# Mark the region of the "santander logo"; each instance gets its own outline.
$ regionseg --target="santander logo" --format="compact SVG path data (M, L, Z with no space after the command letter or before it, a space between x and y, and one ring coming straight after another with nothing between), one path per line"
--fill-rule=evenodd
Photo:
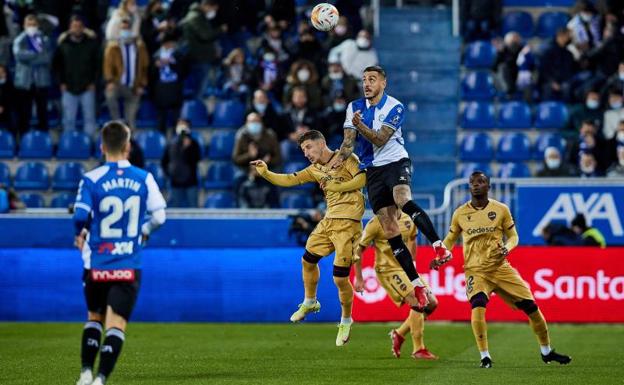
M554 297L563 300L593 299L606 300L624 300L624 276L616 276L610 277L606 275L604 270L599 270L592 276L572 276L566 275L556 276L553 270L548 268L544 268L536 271L534 275L535 288L534 295L536 299L550 299Z

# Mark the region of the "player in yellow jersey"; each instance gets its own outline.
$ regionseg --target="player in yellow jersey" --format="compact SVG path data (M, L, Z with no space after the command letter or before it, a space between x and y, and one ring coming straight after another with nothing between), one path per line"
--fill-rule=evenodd
M519 239L509 208L503 203L488 198L490 183L489 177L479 170L470 175L469 184L471 200L457 208L453 214L449 232L444 241L445 246L450 250L462 234L464 247L464 266L466 282L466 292L472 308L471 319L472 328L481 357L481 368L492 368L492 361L488 350L487 327L485 318L486 306L493 291L512 308L521 310L528 316L530 325L539 342L542 360L546 363L554 361L565 365L571 361L571 357L557 353L550 347L550 340L546 321L535 302L528 285L506 259L509 253L517 246ZM434 259L431 264L432 268L437 269L448 260Z
M357 260L355 264L355 291L362 291L364 286L362 272L361 259L364 249L373 243L375 248L375 271L379 282L395 304L399 307L406 303L413 307L418 307L418 301L414 293L414 288L404 270L393 255L392 250L377 216L375 216L367 223L356 251ZM401 347L405 339L406 333L411 332L413 347L412 357L416 359L435 360L437 356L428 351L423 342L424 324L424 314L430 315L437 308L437 300L431 290L427 290L428 303L424 309L424 313L410 309L408 317L398 329L393 329L390 333L392 345L392 354L399 359L401 352ZM413 258L416 262L416 238L418 231L410 217L406 214L399 211L399 231Z
M265 162L258 160L251 162L261 176L273 184L284 187L288 187L311 182L319 183L324 192L327 205L325 216L318 224L308 239L302 261L302 268L305 297L299 308L289 319L293 322L300 322L308 313L320 311L320 304L316 297L320 272L318 266L319 260L335 251L333 271L334 281L337 287L342 311L342 315L336 342L336 346L342 346L349 340L352 321L351 314L353 299L353 289L349 280L350 269L353 261L354 248L359 240L362 230L361 220L364 212L364 197L361 190L365 183L365 175L359 168L359 159L354 155L348 158L342 169L333 169L327 165L339 152L328 149L324 136L318 131L312 129L301 136L298 142L306 158L310 161L311 165L301 171L290 174L279 174L269 171Z

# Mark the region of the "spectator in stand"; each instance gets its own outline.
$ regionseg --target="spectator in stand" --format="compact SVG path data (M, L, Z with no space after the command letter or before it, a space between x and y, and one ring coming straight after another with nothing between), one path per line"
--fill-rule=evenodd
M607 155L605 156L606 160L606 165L608 166L618 162L618 147L624 146L624 120L621 120L618 125L618 129L614 134L612 138L608 139L606 143L605 151Z
M15 127L13 120L13 108L15 91L10 77L7 72L5 65L0 65L0 126L5 127L16 136Z
M509 97L513 97L517 89L516 85L518 77L519 68L518 63L518 58L520 53L523 48L522 39L518 33L513 31L507 33L504 37L502 48L498 51L494 68L497 73L498 82L499 82L501 90Z
M291 101L284 112L284 117L285 123L277 132L278 138L286 147L291 146L298 146L297 141L300 134L306 129L316 129L318 120L317 112L308 107L308 100L306 90L300 86L293 89ZM282 154L286 157L286 152Z
M268 14L265 18L266 24L275 24L279 26L283 30L288 29L289 25L292 21L296 19L296 9L294 0L275 0L271 1L268 9Z
M218 44L218 40L221 35L222 29L216 18L219 7L218 0L203 0L192 5L188 13L181 24L188 50L189 59L192 64L191 71L197 74L198 78L193 95L194 99L200 99L208 86L216 82L217 70L219 66Z
M603 40L593 48L586 53L585 58L589 61L590 67L595 69L592 86L599 84L603 84L609 76L618 71L619 64L624 58L624 36L617 31L617 26L613 23L609 23L604 26Z
M571 96L570 84L577 70L577 66L574 57L567 47L570 42L570 33L567 29L563 28L558 30L554 39L543 52L538 70L539 74L539 81L542 98L544 100L559 100L557 99L569 100Z
M323 134L327 139L327 143L332 143L332 139L336 139L341 137L343 133L343 127L345 116L345 111L347 106L348 100L354 100L351 98L346 98L343 92L337 92L332 94L334 97L331 103L323 112L321 118L321 124L318 126Z
M95 93L97 78L101 61L99 53L100 49L95 32L85 28L83 21L79 16L71 16L69 30L60 35L58 42L58 47L54 55L53 68L60 85L62 97L62 109L63 129L67 131L76 130L76 120L79 106L81 109L84 122L84 132L93 138L98 130L96 119L96 97Z
M616 151L617 157L617 161L611 165L607 171L606 176L609 178L624 178L624 144L617 146Z
M327 75L321 80L321 85L322 95L325 95L324 105L331 107L335 94L342 93L347 100L350 101L354 100L360 96L360 88L357 79L352 76L345 73L339 61L329 63Z
M340 61L345 72L357 79L361 78L364 69L369 66L375 65L379 63L377 52L372 46L371 35L367 30L360 30L357 35L356 39L348 39L339 45L330 50L328 58L328 62Z
M285 65L290 59L290 55L283 40L282 30L277 24L269 24L260 44L259 55L263 55L268 52L271 52L275 54L275 59L273 60L281 66Z
M157 110L158 118L158 128L163 133L167 134L168 121L176 121L180 118L180 113L184 99L184 80L188 73L189 64L186 56L183 50L178 50L177 36L172 32L164 35L162 39L162 45L156 52L153 57L153 64L151 68L152 99Z
M580 159L582 154L591 154L594 161L597 161L595 165L598 174L603 174L610 163L610 158L607 150L608 145L602 137L598 133L596 124L592 120L588 120L582 123L578 139L571 145L569 159L569 163L573 165L581 165ZM589 169L590 162L587 158L585 164L587 166L586 170Z
M51 84L51 66L53 54L53 49L49 38L39 30L39 23L35 15L29 13L24 20L24 31L17 36L13 43L13 52L16 64L15 69L14 86L16 90L16 108L18 133L23 134L29 129L33 99L36 105L38 129L48 131L48 113L47 109L48 99L48 91Z
M198 206L198 187L197 166L201 159L201 152L199 144L191 135L190 122L183 119L177 120L176 131L176 135L170 142L165 150L161 163L162 169L167 176L171 184L171 193L169 203L169 207L176 207L189 208Z
M127 157L128 161L134 166L140 168L145 168L145 160L143 151L138 143L135 139L131 137Z
M237 189L237 199L239 208L248 208L259 209L278 208L280 207L279 200L279 192L276 186L259 176L254 166L248 166L247 176Z
M310 108L316 110L320 109L322 105L322 100L321 89L319 85L319 78L315 66L310 62L306 60L298 60L291 65L289 73L286 79L286 83L283 94L283 103L286 104L292 99L293 92L295 88L301 88L305 90L307 98L307 102Z
M547 147L544 153L544 161L541 169L537 171L536 177L569 177L576 176L575 170L562 160L562 155L559 150L555 147Z
M598 163L595 156L593 152L585 151L581 151L579 155L579 166L580 174L581 178L592 178L604 176L604 173L601 172L598 167Z
M103 72L106 85L105 95L108 108L112 119L121 119L121 114L119 108L119 100L123 98L125 119L131 128L135 128L135 121L141 98L148 84L149 58L145 44L132 33L130 19L123 19L121 22L120 39L112 40L107 43L104 55Z
M3 17L0 17L0 65L6 66L10 63L11 57L11 32L7 24L7 16ZM5 10L5 0L0 0L0 9Z
M266 92L261 89L259 89L254 92L251 105L246 115L248 115L253 112L260 115L264 127L272 129L274 131L280 130L284 123L282 118L276 111Z
M600 94L595 90L591 90L585 95L585 104L578 104L571 108L570 112L570 116L568 124L568 130L572 130L572 136L576 136L576 129L580 127L584 122L589 121L593 122L597 127L602 127L602 122L604 115L603 111L600 107Z
M253 160L260 159L264 160L270 168L278 167L281 163L282 158L279 145L276 134L272 129L264 127L260 116L256 113L250 113L246 119L246 124L237 131L236 138L232 158L233 161L246 175L249 169L249 162Z
M175 20L169 17L163 5L162 0L150 0L147 6L146 11L140 26L142 38L146 45L150 58L157 51L163 42L164 35L169 35L175 31L176 24Z
M291 52L293 52L293 59L298 60L306 60L312 63L317 68L321 68L321 64L325 54L321 45L308 21L303 21L299 24L299 28L298 34L292 44Z
M463 26L463 38L468 42L478 40L487 40L491 38L493 34L497 31L500 20L502 20L502 1L498 0L464 0L460 2L461 6L460 12L461 16L461 20L464 20Z
M600 16L592 2L588 0L578 0L574 8L574 15L567 25L572 34L572 42L580 54L584 53L597 46L601 41L602 37Z
M614 137L622 120L624 120L624 108L623 103L624 101L623 96L620 90L615 88L609 92L608 105L608 109L604 113L602 132L604 138L608 140Z
M223 61L223 71L224 81L223 90L226 96L233 96L238 98L242 101L247 100L250 91L248 86L251 82L252 76L252 72L246 63L245 53L242 48L234 48Z
M255 78L254 85L268 93L271 93L277 100L281 99L283 85L281 67L277 59L277 55L271 48L264 50L264 51L255 71Z
M587 225L585 216L581 212L575 216L571 223L572 229L576 234L581 236L583 240L583 244L586 246L598 246L602 248L606 248L606 242L602 233L598 229L591 227Z
M516 82L516 86L518 91L522 92L524 99L529 103L533 98L533 88L535 84L533 73L537 66L536 63L536 58L530 45L526 44L519 52L516 64L518 67L518 72Z
M322 44L324 45L326 51L327 51L337 46L343 42L348 39L352 39L352 29L349 24L348 19L343 15L341 15L335 28L329 31L328 32L328 36Z
M105 34L106 40L112 41L116 41L122 38L122 30L130 30L132 37L136 38L140 37L141 19L136 1L137 0L121 0L117 8L113 12L106 26L106 30ZM126 20L130 23L130 28L125 27ZM124 37L128 36L127 32L124 32Z
M602 99L606 101L609 92L613 89L617 89L620 93L624 95L624 60L621 60L618 66L618 70L608 78L605 84L602 89L601 93Z

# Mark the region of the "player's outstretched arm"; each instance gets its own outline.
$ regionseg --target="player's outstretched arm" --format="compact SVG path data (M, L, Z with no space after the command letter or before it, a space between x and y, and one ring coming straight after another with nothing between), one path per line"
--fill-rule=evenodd
M327 182L324 186L324 191L335 192L347 192L359 190L363 188L366 183L366 178L365 173L361 172L352 179L348 181L344 182L337 182L334 180Z
M274 185L282 187L290 187L313 181L309 176L309 173L304 170L290 174L285 174L270 172L267 165L263 160L255 160L250 162L250 165L254 165L259 175Z

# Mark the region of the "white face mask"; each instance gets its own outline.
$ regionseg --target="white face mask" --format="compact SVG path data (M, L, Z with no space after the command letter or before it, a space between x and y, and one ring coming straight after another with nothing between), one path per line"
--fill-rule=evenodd
M592 109L597 109L599 106L599 101L597 100L592 99L588 99L586 102L586 104L587 108Z
M255 136L260 134L262 130L262 124L259 122L249 122L251 123L247 123L247 130L250 134Z
M263 103L255 103L254 101L253 105L255 110L261 114L262 114L266 111L267 107L267 104Z
M555 158L549 158L545 160L545 161L547 168L552 170L553 169L558 169L561 164L561 159Z
M623 81L624 81L624 72L619 72L618 74L618 78Z
M38 31L38 27L34 26L30 26L25 28L25 31L27 35L32 37L33 36L37 34L39 30Z
M593 16L591 13L581 13L580 15L582 20L586 22L590 22L592 20Z
M190 128L186 125L182 124L177 126L176 127L176 133L177 135L181 135L183 133L190 133Z
M591 165L587 165L581 164L580 168L583 174L592 174L595 170L595 166Z
M347 26L338 24L340 25L337 25L334 30L337 36L343 36L347 31Z
M263 60L267 62L273 62L275 59L276 58L274 54L272 53L267 53L263 55Z
M339 80L343 78L343 73L341 72L330 72L329 74L329 78L332 80Z
M215 18L217 13L215 10L211 10L205 13L205 17L209 20L211 20Z
M624 167L624 157L620 158L619 158L618 162L620 166Z
M364 50L370 48L370 40L365 37L359 37L356 39L356 43L357 47Z
M297 74L297 78L302 82L306 82L310 79L310 75L311 75L309 70L304 68L305 69L302 69L298 70Z
M621 102L623 101L619 101L617 102L610 102L610 108L613 109L618 109L622 108L623 103Z
M120 39L127 41L133 38L133 34L131 30L121 30L120 33Z
M345 103L335 102L333 104L333 109L338 112L340 112L346 110L346 105Z
M622 143L624 143L624 131L618 131L616 135L616 138L617 142Z

